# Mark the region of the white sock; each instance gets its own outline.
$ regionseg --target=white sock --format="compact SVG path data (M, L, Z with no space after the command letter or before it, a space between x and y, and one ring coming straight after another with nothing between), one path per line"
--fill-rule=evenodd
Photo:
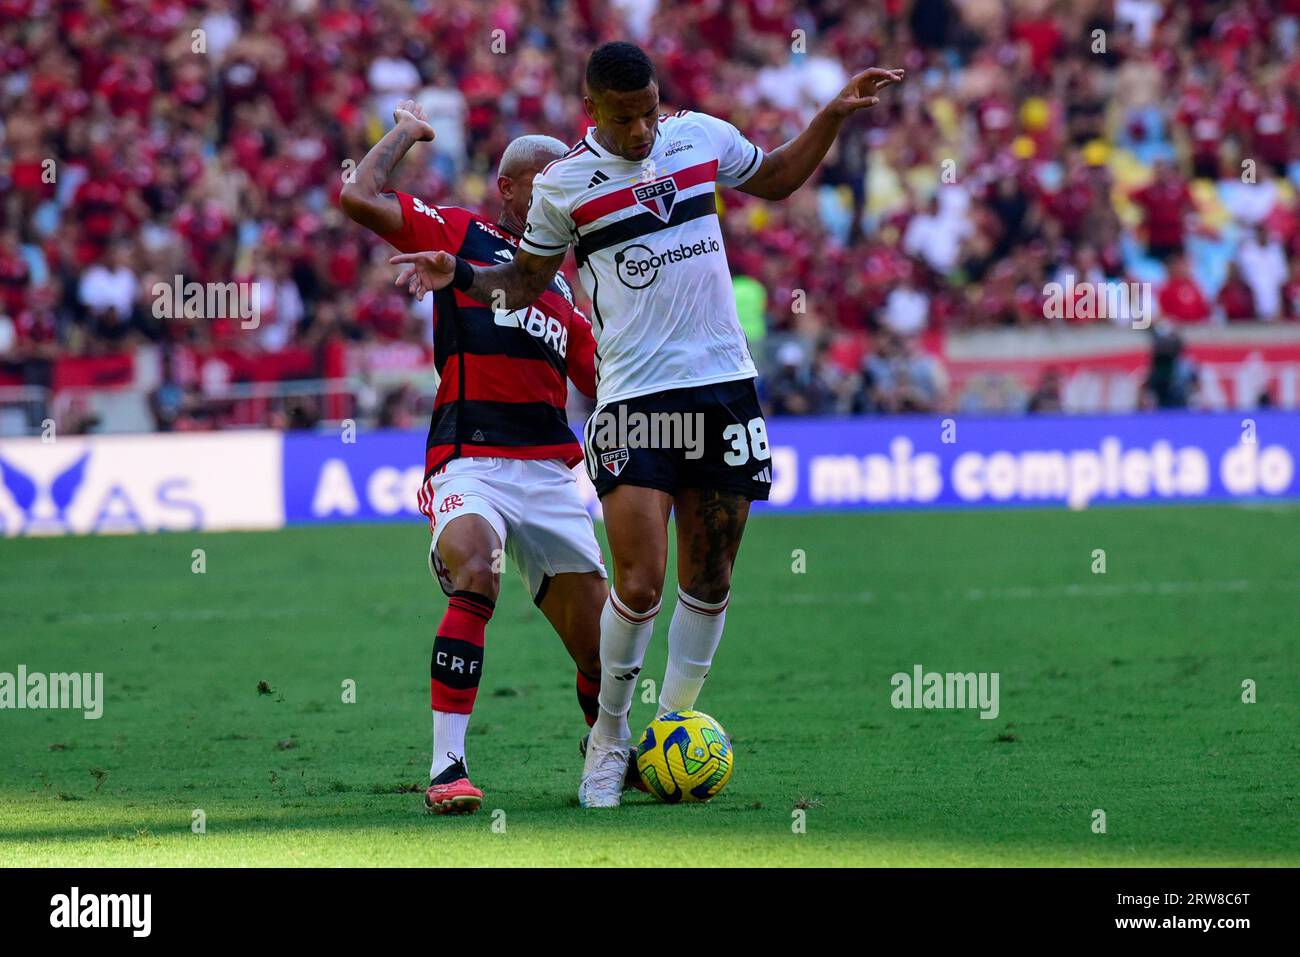
M435 778L453 763L453 759L448 757L449 752L460 758L464 759L466 730L471 715L466 713L453 713L434 710L432 714L433 718L433 751L430 775L431 780Z
M632 738L627 718L636 689L638 675L649 643L653 634L654 619L660 608L658 603L649 611L637 612L629 609L611 588L609 597L602 611L600 623L601 630L600 651L602 670L598 717L592 729L593 738L598 734L609 743L624 746Z
M667 666L659 700L659 715L671 711L692 709L700 693L722 635L729 595L716 603L707 603L685 593L679 587L677 605L671 620L668 636L669 649Z

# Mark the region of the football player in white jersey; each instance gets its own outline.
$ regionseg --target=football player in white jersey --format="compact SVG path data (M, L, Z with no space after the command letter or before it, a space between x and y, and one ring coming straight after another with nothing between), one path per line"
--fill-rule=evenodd
M528 304L545 288L573 244L583 284L592 300L596 340L597 408L586 428L587 466L601 500L613 563L613 586L601 617L600 712L587 743L579 800L586 807L618 806L628 771L632 741L627 715L662 596L668 548L667 519L676 514L678 600L668 633L669 659L659 699L660 713L693 708L720 641L734 563L752 500L767 498L771 481L771 452L754 385L756 372L739 325L714 197L718 183L767 200L784 199L805 183L821 163L847 116L878 103L877 92L903 80L903 71L874 68L858 73L798 136L766 155L724 120L688 111L663 116L654 67L643 51L628 42L612 42L595 49L587 64L585 108L594 123L580 141L537 176L524 237L511 263L482 269L441 251L394 256L390 262L408 264L397 280L418 295L451 286L508 311Z

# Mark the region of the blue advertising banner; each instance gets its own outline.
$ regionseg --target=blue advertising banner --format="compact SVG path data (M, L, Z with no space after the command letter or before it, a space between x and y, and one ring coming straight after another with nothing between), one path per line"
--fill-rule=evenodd
M1248 413L1157 413L1123 416L1052 416L1011 418L919 417L802 420L780 419L768 422L773 483L771 501L760 510L823 511L827 510L1012 507L1085 507L1116 503L1163 503L1300 498L1300 414L1256 410ZM284 440L284 512L287 523L408 519L417 515L416 494L422 480L423 430L360 433L353 444L334 436L287 434ZM598 508L586 477L578 477L594 513Z
M423 481L425 429L405 431L360 431L351 436L356 441L346 441L338 434L285 433L283 479L286 524L321 522L407 520L418 516L417 493Z
M1248 413L1155 413L1143 415L1082 417L1066 416L1007 418L930 417L808 421L775 420L769 423L774 481L769 508L809 510L948 507L1067 506L1077 508L1110 503L1155 503L1300 497L1295 465L1300 459L1300 417L1293 413L1256 411Z

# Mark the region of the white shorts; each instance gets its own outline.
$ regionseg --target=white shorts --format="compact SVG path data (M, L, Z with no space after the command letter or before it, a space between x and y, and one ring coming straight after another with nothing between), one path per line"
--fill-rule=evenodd
M606 578L602 555L573 471L554 459L527 460L484 457L456 458L427 480L419 493L420 511L429 518L432 537L428 559L430 570L449 596L453 590L451 579L438 553L438 537L456 517L469 514L479 515L489 522L503 545L507 558L518 568L533 600L537 602L547 579L557 574L594 571Z

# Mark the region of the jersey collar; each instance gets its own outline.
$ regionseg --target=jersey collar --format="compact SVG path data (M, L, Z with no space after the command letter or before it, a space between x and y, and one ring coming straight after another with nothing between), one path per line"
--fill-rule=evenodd
M601 147L596 140L595 131L596 127L592 126L587 129L583 136L583 142L592 153L599 158L604 159L608 159L615 158Z

